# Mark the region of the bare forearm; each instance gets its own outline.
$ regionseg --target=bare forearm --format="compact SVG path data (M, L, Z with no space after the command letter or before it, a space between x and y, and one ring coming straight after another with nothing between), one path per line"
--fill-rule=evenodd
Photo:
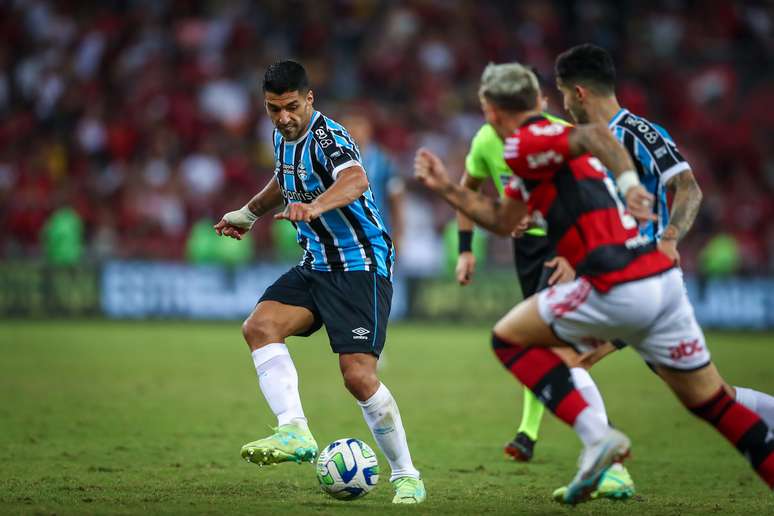
M690 171L685 171L672 178L667 185L669 189L673 192L673 198L670 213L670 220L669 225L665 228L662 238L678 240L682 239L692 226L700 208L703 196L700 188L693 175Z
M341 171L336 180L330 187L313 202L317 211L322 213L351 204L356 200L365 192L368 187L368 181L364 171L360 166L354 166Z
M486 229L500 235L508 235L526 212L526 205L521 204L519 211L506 210L500 200L491 198L457 184L449 183L438 193L449 203L465 216Z
M271 179L267 185L247 203L248 209L254 214L259 217L279 206L282 204L282 195L278 184L275 179Z
M475 223L461 211L457 209L456 216L459 231L471 231L474 229ZM460 183L464 188L477 192L480 188L482 181L472 177L466 171L462 177Z

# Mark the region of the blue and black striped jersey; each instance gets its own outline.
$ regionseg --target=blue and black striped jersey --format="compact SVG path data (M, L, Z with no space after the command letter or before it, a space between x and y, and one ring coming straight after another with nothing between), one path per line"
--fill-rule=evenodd
M298 222L294 224L297 230L297 242L305 250L300 265L318 271L373 271L384 277L391 278L395 255L393 244L369 188L354 202L346 206L326 212L310 223ZM275 128L273 135L275 166L274 176L280 187L285 204L299 202L310 203L331 186L340 171L355 165L362 166L359 149L343 126L315 110L306 131L296 140L287 142Z
M639 233L652 239L658 239L669 222L669 210L667 205L666 184L673 177L691 168L678 150L673 140L664 128L632 113L626 109L622 109L609 121L609 126L614 135L628 151L635 165L642 185L657 198L653 209L659 219L641 227Z

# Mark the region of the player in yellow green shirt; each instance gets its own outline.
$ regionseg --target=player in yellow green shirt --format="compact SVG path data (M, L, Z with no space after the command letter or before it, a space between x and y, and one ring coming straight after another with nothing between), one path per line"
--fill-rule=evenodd
M522 293L525 298L555 283L569 281L574 278L574 270L564 258L556 256L555 252L539 222L527 218L513 232L513 249L516 268ZM466 170L461 180L462 185L473 190L478 190L485 181L491 180L500 195L513 173L503 159L504 143L489 124L484 124L473 138L465 164ZM524 389L522 420L514 439L505 445L505 453L517 461L529 461L532 457L545 407L529 389ZM467 285L472 280L476 265L475 258L471 250L474 223L458 211L457 216L460 250L456 270L456 278L461 285ZM562 357L571 369L574 383L591 405L604 412L604 402L593 380L586 369L581 367L582 361L580 356L570 349L558 348L553 350ZM609 470L594 495L612 498L627 498L633 495L634 487L629 474L622 465L618 464ZM544 116L553 122L569 125L566 121L544 112Z

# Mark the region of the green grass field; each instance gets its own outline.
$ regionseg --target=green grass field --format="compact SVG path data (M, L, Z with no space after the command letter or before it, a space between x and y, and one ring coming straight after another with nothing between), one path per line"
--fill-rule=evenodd
M417 514L774 514L774 498L742 459L713 429L689 416L631 350L618 353L599 364L593 373L604 395L612 421L633 439L633 456L628 465L637 483L638 495L628 502L598 501L567 509L550 501L550 492L573 477L579 442L572 432L547 414L534 463L527 465L505 461L500 446L513 435L520 411L521 389L494 359L488 345L488 328L414 325L394 325L390 331L382 377L399 402L414 458L426 481L429 501L417 508L391 507L392 491L385 474L374 492L356 502L337 502L319 491L312 466L288 464L260 469L239 459L240 445L267 434L274 420L258 389L254 369L237 323L2 322L0 333L0 514L341 514L413 512ZM358 408L343 387L324 333L290 342L299 373L306 413L320 446L347 435L363 439L375 446ZM730 382L774 393L774 339L771 334L710 334L709 341L717 364Z

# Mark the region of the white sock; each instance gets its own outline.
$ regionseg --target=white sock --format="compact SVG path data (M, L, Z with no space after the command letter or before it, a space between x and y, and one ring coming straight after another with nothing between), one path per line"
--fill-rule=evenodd
M603 400L593 380L589 374L585 369L578 367L570 369L573 382L576 388L587 402L589 406L578 415L573 427L584 445L588 446L596 442L604 436L609 428L608 420Z
M605 436L609 428L606 417L600 414L599 412L589 405L577 417L573 426L574 429L585 446L589 446L597 442Z
M609 421L606 412L604 401L595 383L587 370L581 367L575 367L570 369L575 386L580 392L591 408L600 414L606 422Z
M747 388L734 386L736 393L736 401L740 403L754 412L759 415L770 428L774 428L774 397L764 393Z
M282 343L272 343L257 349L251 353L257 373L261 390L272 411L277 417L279 426L291 423L306 428L307 424L301 404L298 387L298 375L286 345Z
M420 474L415 468L412 462L404 429L397 404L386 386L382 383L375 393L365 401L358 401L366 421L377 444L386 457L391 467L391 481L397 478L407 476L419 478Z

